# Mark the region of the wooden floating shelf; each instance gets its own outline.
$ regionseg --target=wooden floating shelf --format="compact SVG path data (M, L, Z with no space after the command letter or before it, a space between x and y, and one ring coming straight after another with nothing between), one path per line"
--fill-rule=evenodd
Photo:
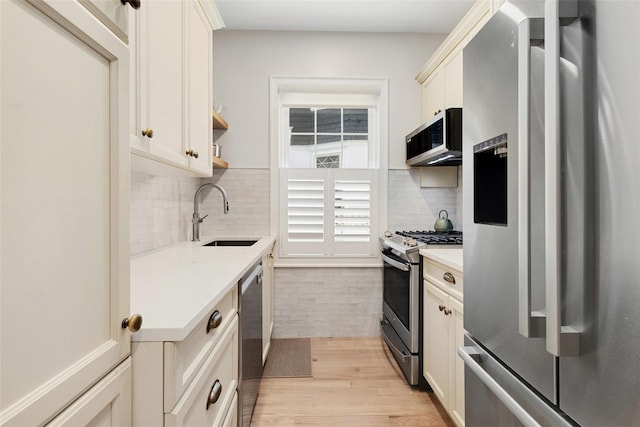
M214 110L212 110L213 122L213 127L214 129L218 129L227 130L228 128L228 123Z
M214 156L213 159L213 166L214 168L218 168L227 169L228 167L228 162L225 161L219 158Z

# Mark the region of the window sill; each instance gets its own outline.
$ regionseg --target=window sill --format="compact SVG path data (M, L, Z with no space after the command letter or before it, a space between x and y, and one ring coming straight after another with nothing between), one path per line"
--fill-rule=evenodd
M354 258L350 257L340 258L330 258L300 257L287 257L285 258L277 258L274 263L275 268L380 268L384 265L379 257L363 258Z

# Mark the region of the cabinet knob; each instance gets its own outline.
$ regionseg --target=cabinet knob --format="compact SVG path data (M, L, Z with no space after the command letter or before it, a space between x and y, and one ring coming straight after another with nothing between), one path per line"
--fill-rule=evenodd
M438 306L440 312L442 312L445 308L445 306L441 305Z
M189 156L193 156L193 150L191 149L188 150L184 153Z
M193 152L193 157L195 157L197 159L199 157L199 153L196 151Z
M218 310L215 310L212 315L211 315L207 324L206 329L207 334L213 329L217 328L221 324L222 320L222 316Z
M445 272L443 276L443 280L444 280L447 282L455 285L456 281L455 282L455 278L452 273L446 272Z
M206 409L208 410L210 406L211 405L215 404L218 400L221 394L222 390L222 386L219 380L216 380L213 385L210 391L209 395L207 399Z
M444 314L448 316L449 315L453 312L449 309L444 308L446 309L444 309Z
M152 128L148 128L143 130L142 131L142 135L151 138L153 138L153 130Z
M122 319L121 326L124 329L128 328L131 332L136 332L140 330L143 320L142 316L139 314L134 314L129 318Z
M132 8L136 10L139 9L141 5L141 1L139 0L121 0L122 5L126 5L128 3Z

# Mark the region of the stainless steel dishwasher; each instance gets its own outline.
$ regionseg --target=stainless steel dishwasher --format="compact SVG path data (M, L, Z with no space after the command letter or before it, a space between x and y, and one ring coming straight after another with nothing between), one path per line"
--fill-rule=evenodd
M263 371L262 356L262 283L263 271L261 263L253 267L241 280L239 288L239 327L240 335L239 362L238 411L239 427L249 427L258 394Z

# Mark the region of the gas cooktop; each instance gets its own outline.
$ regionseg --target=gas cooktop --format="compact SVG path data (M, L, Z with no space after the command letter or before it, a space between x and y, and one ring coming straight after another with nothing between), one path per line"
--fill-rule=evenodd
M396 231L395 234L404 237L408 238L431 245L462 245L463 243L461 231L456 231L440 232L427 230L425 231Z

